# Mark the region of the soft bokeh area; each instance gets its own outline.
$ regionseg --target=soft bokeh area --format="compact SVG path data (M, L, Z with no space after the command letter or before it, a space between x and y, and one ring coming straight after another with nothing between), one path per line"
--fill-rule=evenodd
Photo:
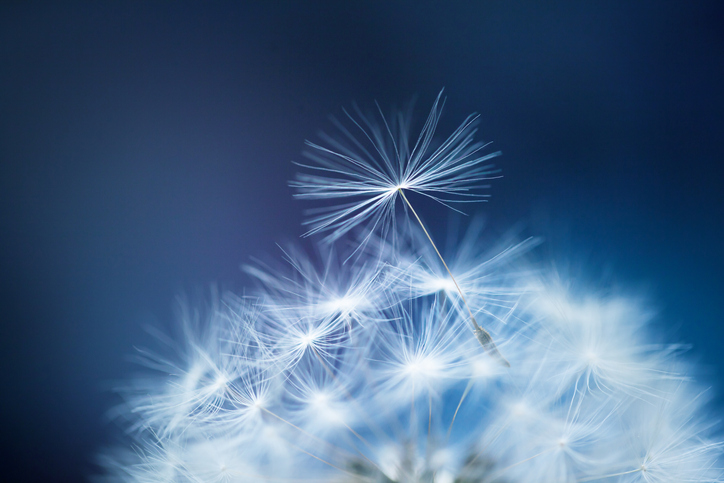
M570 276L649 298L665 339L691 343L690 357L700 362L701 379L715 385L714 410L724 409L723 305L724 281L724 197L722 167L724 156L724 8L720 2L449 2L310 2L249 3L5 2L0 7L0 286L3 314L0 325L3 481L78 481L92 473L95 450L118 440L119 429L108 421L108 411L118 400L109 388L137 370L128 360L135 347L154 343L143 326L172 327L175 295L203 291L211 284L240 291L248 280L239 268L253 256L279 256L275 243L293 242L302 232L302 206L288 186L306 140L331 127L328 117L357 102L362 106L402 107L416 97L421 121L441 88L448 98L439 127L448 134L471 112L481 113L480 138L492 141L504 177L493 184L491 202L467 210L485 217L490 238L512 231L545 238L532 257ZM444 239L451 215L445 208L418 199L422 216L438 238Z

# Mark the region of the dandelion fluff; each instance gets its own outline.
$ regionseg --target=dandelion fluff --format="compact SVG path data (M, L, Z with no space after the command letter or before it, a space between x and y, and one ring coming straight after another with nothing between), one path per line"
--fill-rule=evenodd
M485 182L495 177L496 170L489 161L501 152L485 153L488 143L474 141L478 116L470 115L439 147L433 148L433 139L445 102L441 91L435 101L428 117L416 138L411 136L409 116L397 112L388 120L378 107L379 119L365 115L356 107L354 114L345 111L350 127L336 121L341 138L321 135L326 146L307 141L308 150L304 154L313 164L299 164L307 171L298 175L291 185L298 192L294 195L300 199L321 200L350 200L346 203L317 209L306 223L312 227L308 234L327 232L326 241L336 241L358 225L365 225L369 231L379 226L385 233L395 221L395 202L405 189L444 204L484 201L490 194L480 192L488 187Z
M213 293L203 309L187 303L179 313L179 337L157 334L164 351L140 350L145 372L118 388L124 402L113 413L127 429L128 447L107 450L97 459L104 472L101 481L130 482L500 483L657 482L723 482L721 436L706 412L708 392L693 381L694 367L685 360L682 345L665 343L651 331L652 312L641 298L580 287L573 289L543 271L527 267L524 256L537 242L508 240L491 253L477 224L446 255L448 266L423 228L395 222L394 201L403 190L425 194L445 203L465 194L489 173L470 119L436 149L431 146L442 103L439 97L418 138L410 141L408 120L403 116L377 124L362 116L353 125L363 132L363 142L343 129L344 142L326 138L329 149L312 145L318 173L299 177L296 186L302 196L323 199L361 197L353 206L337 207L313 221L314 230L333 233L316 258L296 249L285 249L283 265L256 262L245 268L256 284L242 295ZM509 367L488 356L463 320L478 317L510 361ZM384 223L397 237L371 231Z

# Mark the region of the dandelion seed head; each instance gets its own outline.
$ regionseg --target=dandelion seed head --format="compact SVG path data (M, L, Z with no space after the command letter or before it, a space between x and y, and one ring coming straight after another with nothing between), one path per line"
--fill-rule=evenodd
M496 363L489 358L478 356L472 358L470 362L471 376L474 380L483 380L493 378L501 374L503 372Z
M596 350L594 349L590 349L590 348L585 351L584 352L583 357L588 361L588 365L594 367L600 362L599 356Z
M221 390L225 388L226 388L227 383L229 382L225 375L221 374L218 374L213 384L213 387L217 390Z
M413 355L403 367L404 373L413 377L428 378L440 377L443 365L441 362L430 356L425 356Z
M447 293L452 294L456 293L456 287L453 281L448 277L431 277L430 280L423 284L423 286L431 291L442 291Z
M318 334L316 334L310 330L309 332L303 333L299 336L299 339L300 343L303 347L307 347L312 346L318 336Z
M363 310L370 307L369 305L363 296L350 294L334 298L330 300L323 305L324 310L329 313L340 313L344 315L348 315L352 313L356 310Z
M531 406L525 401L520 400L513 403L510 407L510 411L512 416L516 418L528 418L535 414Z
M487 481L512 483L655 482L724 482L722 438L706 407L708 393L695 382L681 345L664 343L651 329L653 313L644 299L611 290L603 292L561 281L561 275L529 266L523 257L539 242L510 235L495 243L483 242L482 223L474 220L465 235L440 252L425 228L403 223L394 206L401 192L413 193L446 204L484 199L482 182L494 175L484 143L476 141L476 117L469 118L446 139L433 140L444 101L439 95L421 130L415 135L408 115L368 116L354 109L337 137L325 135L320 144L308 143L310 163L292 184L299 197L328 203L309 217L310 233L326 233L326 244L318 251L283 248L283 266L256 261L244 268L257 284L242 295L211 293L207 304L182 304L177 338L157 334L164 351L138 350L145 372L117 389L124 400L113 413L126 426L130 448L107 451L99 460L111 482L162 481L368 483L462 483ZM492 345L478 342L476 334L488 333L510 364L490 356Z

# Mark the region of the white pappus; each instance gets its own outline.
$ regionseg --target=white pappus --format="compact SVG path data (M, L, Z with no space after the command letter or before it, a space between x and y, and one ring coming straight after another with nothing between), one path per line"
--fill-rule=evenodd
M240 295L212 293L205 309L195 309L192 301L180 313L180 340L159 335L172 353L162 357L143 350L140 358L147 371L118 388L124 402L112 412L128 428L129 449L109 449L98 458L104 472L99 481L136 482L508 483L546 483L723 482L721 437L705 406L708 393L693 380L694 366L685 361L681 345L663 343L648 324L654 315L641 298L569 286L545 270L533 270L524 259L537 240L488 242L476 220L452 250L440 252L422 222L401 223L393 205L405 189L445 203L480 199L480 183L495 174L487 161L498 153L482 154L485 144L474 141L474 117L468 118L448 139L431 148L444 99L438 96L419 136L410 140L410 118L400 114L377 122L359 113L349 118L357 134L339 124L342 139L325 136L325 147L310 142L313 174L301 174L293 184L301 198L350 200L350 204L327 207L310 219L312 233L328 232L324 244L314 244L322 254L314 257L294 248L283 249L285 264L255 263L244 267L257 286ZM492 342L483 345L470 334L480 321Z

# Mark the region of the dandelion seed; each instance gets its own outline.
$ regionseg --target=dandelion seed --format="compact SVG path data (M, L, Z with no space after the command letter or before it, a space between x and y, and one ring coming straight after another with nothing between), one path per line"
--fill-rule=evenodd
M300 165L326 174L299 174L296 181L290 183L298 192L295 197L311 199L362 198L360 202L333 207L307 222L313 227L306 235L324 231L331 231L326 240L333 241L347 233L356 225L366 223L368 231L360 247L364 245L377 225L382 225L383 232L387 232L390 221L394 220L396 199L399 195L414 216L449 275L468 313L471 329L482 347L495 359L508 368L509 363L501 354L488 331L479 325L459 285L416 211L406 196L405 191L416 192L449 207L449 203L483 201L487 195L476 193L482 181L489 180L495 171L486 162L501 153L480 154L487 144L473 141L476 130L477 115L472 115L436 150L431 149L431 143L444 103L441 91L435 101L430 114L416 142L411 148L406 119L400 115L394 117L391 124L381 115L383 127L358 112L360 121L348 114L349 118L361 133L361 140L356 140L349 131L339 125L353 147L346 147L338 141L325 137L334 149L307 142L316 152L306 154L318 165ZM365 147L364 140L372 146Z
M301 199L324 200L345 198L360 200L322 209L305 223L312 227L308 234L329 231L326 241L337 240L358 225L365 224L369 233L379 226L386 233L394 222L394 206L398 195L404 196L403 190L414 192L446 205L451 203L484 201L489 195L479 192L489 186L481 183L495 178L496 170L487 162L501 153L497 152L486 154L482 152L490 143L474 142L478 115L471 115L436 149L432 149L433 138L444 104L441 91L416 141L410 138L409 118L399 112L388 121L380 112L381 122L364 115L356 108L356 117L347 113L357 135L341 124L337 123L343 139L323 135L329 148L307 141L310 150L304 154L316 164L299 166L312 170L315 174L300 173L290 185L297 190L296 197Z

